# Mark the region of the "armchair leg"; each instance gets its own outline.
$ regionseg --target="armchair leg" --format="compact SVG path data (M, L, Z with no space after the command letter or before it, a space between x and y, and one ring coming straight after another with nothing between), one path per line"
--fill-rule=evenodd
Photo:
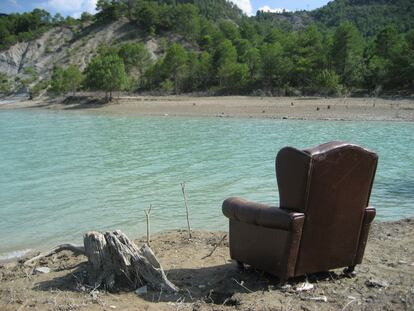
M343 272L346 276L351 277L355 277L356 275L355 270L354 272L355 266L356 265L351 265L353 266L350 266L344 269Z
M283 286L287 283L288 279L287 277L279 277L279 285L282 286Z

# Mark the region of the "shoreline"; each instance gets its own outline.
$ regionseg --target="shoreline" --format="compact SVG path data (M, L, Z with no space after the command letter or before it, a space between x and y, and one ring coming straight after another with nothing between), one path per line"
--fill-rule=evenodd
M178 96L125 96L115 97L111 103L105 103L102 98L91 96L78 96L55 99L43 98L31 101L27 100L14 103L0 105L0 110L15 109L43 109L55 111L71 111L102 115L125 116L164 116L239 118L283 119L304 120L359 121L397 121L414 122L414 99L351 98L296 97L263 97L241 96L206 97Z
M30 248L23 248L15 249L8 251L0 253L0 266L11 263L20 261L35 255L39 253L47 251L57 246L55 245L51 245L48 247L34 246ZM181 232L187 230L184 228L179 228L177 229L169 229L158 231L152 232L152 235L157 236L162 236L175 231ZM398 219L392 220L375 220L374 223L379 224L384 224L396 222L401 221L405 221L412 218L414 223L414 216L409 216ZM196 228L195 231L203 231L207 232L214 233L222 232L224 230L211 230ZM144 241L146 236L141 235L132 239L136 240ZM67 243L73 243L73 241L69 241L60 241L59 245ZM78 243L73 244L77 245Z
M37 310L48 310L54 306L63 309L90 310L112 309L127 310L208 310L279 310L289 306L288 310L343 310L380 309L401 310L410 309L414 303L412 292L412 278L414 274L414 218L406 218L398 221L376 222L372 224L362 264L356 266L356 278L345 277L341 269L335 269L327 273L321 273L290 279L286 284L280 284L278 279L249 267L245 270L239 270L229 256L228 239L222 240L227 231L192 231L194 237L189 241L186 230L173 230L154 235L151 239L151 246L171 281L182 290L176 295L168 295L148 288L147 294L138 294L132 291L111 293L101 289L92 295L91 290L83 283L87 267L84 255L76 255L70 251L63 251L40 260L35 267L27 267L16 262L0 265L0 309L5 310L23 309L29 305ZM308 291L295 290L304 282L310 282L314 287ZM49 268L50 272L41 274L32 272L36 266ZM134 242L139 246L146 242L142 236ZM204 257L213 250L212 256Z

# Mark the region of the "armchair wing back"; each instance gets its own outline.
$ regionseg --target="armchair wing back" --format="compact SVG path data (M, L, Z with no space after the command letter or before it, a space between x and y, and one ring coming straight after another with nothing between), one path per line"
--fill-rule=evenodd
M375 215L375 209L368 207L369 199L376 169L378 158L376 154L359 146L342 142L330 142L311 149L301 150L290 147L281 149L276 158L276 172L280 201L280 208L250 202L237 198L231 198L224 201L223 212L230 220L230 256L239 262L250 264L284 279L305 274L342 267L353 267L357 264L361 263L368 235L370 225Z

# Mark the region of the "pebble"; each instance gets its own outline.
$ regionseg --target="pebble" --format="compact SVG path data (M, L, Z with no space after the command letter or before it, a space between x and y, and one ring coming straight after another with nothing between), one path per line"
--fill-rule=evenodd
M51 269L47 267L38 267L34 269L33 274L46 274L51 272Z
M385 288L389 286L389 283L383 280L371 278L372 279L370 279L366 281L366 285L369 287L383 287Z
M304 291L308 291L313 289L314 287L314 285L308 282L305 282L303 283L298 286L297 286L295 290L299 292Z
M324 296L312 297L306 298L309 300L317 301L322 302L326 302L328 301L327 297L323 295Z
M288 284L286 284L282 286L281 289L284 290L288 290L292 288L292 285Z

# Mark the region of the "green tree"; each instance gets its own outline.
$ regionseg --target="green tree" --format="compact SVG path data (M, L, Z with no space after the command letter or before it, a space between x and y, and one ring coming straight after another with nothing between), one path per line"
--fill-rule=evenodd
M264 44L261 48L261 77L263 85L267 89L271 89L274 87L281 87L286 81L288 72L290 72L291 66L291 62L284 55L282 46L278 42L273 44Z
M174 26L177 31L181 34L188 39L192 41L196 41L199 37L200 33L200 21L198 9L194 5L190 4L183 4L175 7L174 17Z
M11 82L9 77L4 73L1 73L0 71L0 94L8 95L11 92L12 88Z
M254 23L252 23L249 19L243 18L239 26L239 28L240 34L243 39L247 39L253 46L258 46L260 42L262 39L260 35L259 35Z
M45 79L40 81L30 88L29 93L29 98L32 99L40 95L42 91L46 90L47 89L49 85L49 81Z
M93 20L93 15L87 12L83 12L80 17L80 20L83 22L88 22Z
M341 80L347 87L358 85L362 79L361 75L362 71L361 64L362 66L363 41L361 35L355 26L348 22L346 22L341 24L336 30L333 39L331 54L332 64L335 71L341 78Z
M168 49L165 57L162 64L162 71L167 74L167 76L171 79L174 84L174 90L177 95L181 91L183 82L186 79L188 67L187 66L187 54L183 47L180 44L174 43Z
M405 35L404 41L400 44L398 49L395 49L391 55L391 59L388 73L388 77L387 81L388 83L387 87L394 89L408 89L412 91L414 90L414 28Z
M227 21L224 21L219 24L220 29L226 38L233 42L234 42L238 39L240 39L240 33L237 24L236 24L232 21Z
M398 34L394 26L389 25L383 28L376 36L374 42L375 47L374 50L375 55L379 56L383 58L391 58L394 52L399 48L400 42Z
M117 20L121 15L121 7L117 0L98 0L96 4L96 9L98 12L96 15L98 20L104 22L105 22L113 20Z
M63 73L63 79L64 91L66 92L71 91L74 95L75 93L80 87L83 80L83 76L78 67L72 64L68 66L68 67Z
M339 82L339 77L335 72L325 69L320 72L320 73L316 75L315 79L313 81L313 85L320 93L328 95L336 95L341 92L341 86Z
M140 43L125 43L119 46L118 54L122 59L124 63L127 72L131 72L132 69L136 68L141 76L146 68L151 62L151 56L144 44Z
M219 67L218 74L220 83L220 87L228 92L237 92L242 91L248 82L249 73L249 69L247 65L233 62L228 62Z
M53 23L58 25L63 24L65 19L64 18L60 13L57 13L53 16L52 21Z
M127 78L123 61L118 55L112 54L106 55L99 55L92 59L85 71L86 75L85 82L87 87L91 89L98 90L102 90L106 92L106 99L110 101L112 100L112 92L122 90L126 86L127 82ZM109 98L107 97L109 92Z
M213 78L213 67L212 58L211 54L205 51L200 54L195 72L194 78L195 82L195 87L199 89L206 89L211 85Z
M53 71L51 79L51 84L50 91L53 93L57 94L61 94L65 93L64 79L63 77L64 73L64 69L62 67L56 66L53 69Z
M159 7L156 3L152 2L142 2L134 8L133 16L134 20L142 27L147 31L153 30L154 33L159 26L160 18L159 14L160 12Z
M233 44L232 44L230 40L226 39L225 39L218 45L215 51L214 60L216 66L219 67L227 63L233 63L237 62L237 51Z
M317 75L324 67L324 50L322 44L322 36L315 26L310 26L304 31L297 33L291 35L291 41L286 47L287 53L292 63L292 69L290 73L290 77L291 81L294 86L303 88L307 86L312 85L313 81Z
M72 64L65 69L61 67L55 66L53 72L51 79L51 84L50 91L56 94L65 94L71 91L74 94L80 87L83 80L83 76L78 67Z
M143 80L140 86L146 89L152 90L157 88L163 80L167 78L166 75L163 74L162 69L162 60L160 60L150 65L145 71L143 75Z
M271 27L265 29L266 33L265 32L264 40L265 42L270 44L277 43L284 45L286 42L286 37L288 37L287 34L282 32L281 29Z
M240 61L248 66L249 72L250 80L254 80L259 76L261 67L261 58L259 49L252 47L250 47L242 54L239 56Z

